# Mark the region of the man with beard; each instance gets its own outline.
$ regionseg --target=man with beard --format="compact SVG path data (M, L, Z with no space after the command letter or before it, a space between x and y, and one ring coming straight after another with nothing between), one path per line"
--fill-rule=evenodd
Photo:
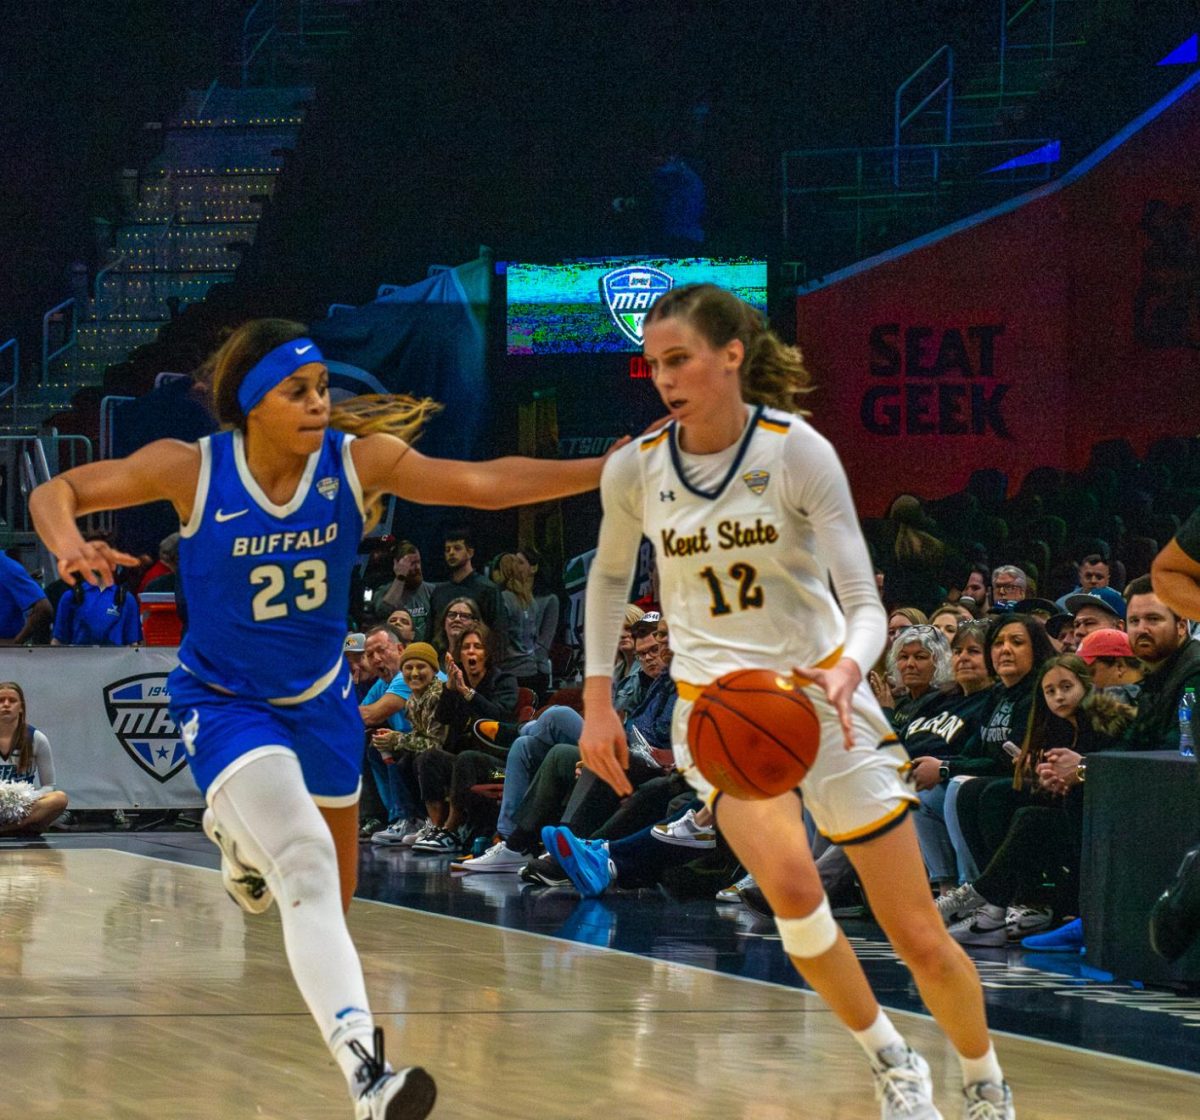
M421 553L411 541L402 540L396 543L392 565L393 579L376 588L371 601L376 617L383 621L396 610L406 610L412 619L414 631L413 641L429 642L432 624L435 617L431 607L434 585L423 579Z
M1149 670L1142 683L1136 718L1125 734L1124 745L1133 750L1177 750L1179 743L1178 708L1185 689L1192 688L1200 692L1200 644L1191 640L1186 620L1174 612L1156 593L1150 576L1143 576L1128 585L1126 627L1133 656L1140 658Z
M495 648L502 650L505 646L505 634L507 622L498 587L487 577L473 568L474 542L471 532L463 528L446 530L444 537L444 558L450 579L437 585L430 599L429 618L438 619L448 604L455 598L468 597L475 601L479 607L482 619L492 632Z
M1157 901L1151 915L1150 928L1151 944L1163 956L1172 962L1182 956L1200 935L1200 843L1196 843L1184 856L1173 880ZM1154 588L1168 607L1188 619L1200 619L1200 508L1186 521L1175 538L1167 544L1155 559L1152 569Z

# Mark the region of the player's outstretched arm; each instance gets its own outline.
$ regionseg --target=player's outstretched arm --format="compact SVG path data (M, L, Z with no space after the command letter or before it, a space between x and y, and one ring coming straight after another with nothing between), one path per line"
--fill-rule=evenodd
M557 499L593 490L598 486L606 456L574 460L540 459L512 456L477 462L426 457L395 436L374 434L355 441L352 451L364 494L386 492L419 504L462 506L484 509L499 509ZM608 454L629 441L626 437L615 444Z
M76 576L99 586L111 583L116 565L137 565L137 559L100 542L84 542L75 519L98 510L119 509L158 500L170 500L184 523L189 517L197 483L200 456L197 446L174 440L160 440L146 446L127 458L96 462L66 471L34 489L29 498L29 511L39 536L58 559L58 572L63 579L73 583Z
M611 695L612 666L625 615L626 603L642 536L640 471L632 454L616 455L605 467L601 487L603 514L596 553L588 572L585 611L585 640L584 725L579 744L584 765L604 779L621 796L633 792L626 772L629 762L625 730L613 707Z

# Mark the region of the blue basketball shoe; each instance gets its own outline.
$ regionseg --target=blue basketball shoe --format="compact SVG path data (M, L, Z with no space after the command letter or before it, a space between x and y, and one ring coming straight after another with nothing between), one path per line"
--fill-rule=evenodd
M578 839L566 826L545 826L542 831L542 840L548 852L556 859L583 898L593 898L601 896L616 877L615 869L610 861L607 841L591 841Z

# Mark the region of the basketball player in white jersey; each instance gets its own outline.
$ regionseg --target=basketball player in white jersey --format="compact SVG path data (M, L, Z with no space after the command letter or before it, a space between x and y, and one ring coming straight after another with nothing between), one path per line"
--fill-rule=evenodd
M664 614L672 621L673 672L680 693L674 716L675 758L695 788L714 801L719 826L774 908L782 942L796 968L861 1043L872 1065L883 1120L939 1120L927 1063L908 1046L879 1006L848 942L834 921L807 843L800 798L790 794L766 801L740 801L713 790L691 764L686 731L692 702L706 684L730 671L751 667L793 672L807 683L823 727L818 757L799 790L820 831L845 848L869 896L872 912L916 979L923 999L962 1060L964 1120L1014 1120L1015 1110L987 1031L981 987L974 965L946 932L933 904L909 811L917 798L902 779L905 757L863 678L884 644L886 620L842 465L832 447L797 412L809 379L798 351L781 343L750 305L712 285L690 285L672 290L653 305L644 322L644 353L671 420L667 427L613 454L601 479L604 519L587 589L585 723L580 743L584 763L622 793L629 793L627 743L610 698L611 661L642 534L656 545Z

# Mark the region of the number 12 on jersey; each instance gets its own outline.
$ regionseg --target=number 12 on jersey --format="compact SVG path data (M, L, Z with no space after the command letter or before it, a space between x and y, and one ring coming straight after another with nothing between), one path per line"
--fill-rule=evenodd
M764 598L763 588L756 582L758 571L750 564L740 562L732 565L728 570L728 575L737 585L737 606L739 610L759 609L763 606ZM712 566L708 566L699 572L700 577L707 583L710 596L710 614L714 617L730 614L733 609L727 597L720 578Z

